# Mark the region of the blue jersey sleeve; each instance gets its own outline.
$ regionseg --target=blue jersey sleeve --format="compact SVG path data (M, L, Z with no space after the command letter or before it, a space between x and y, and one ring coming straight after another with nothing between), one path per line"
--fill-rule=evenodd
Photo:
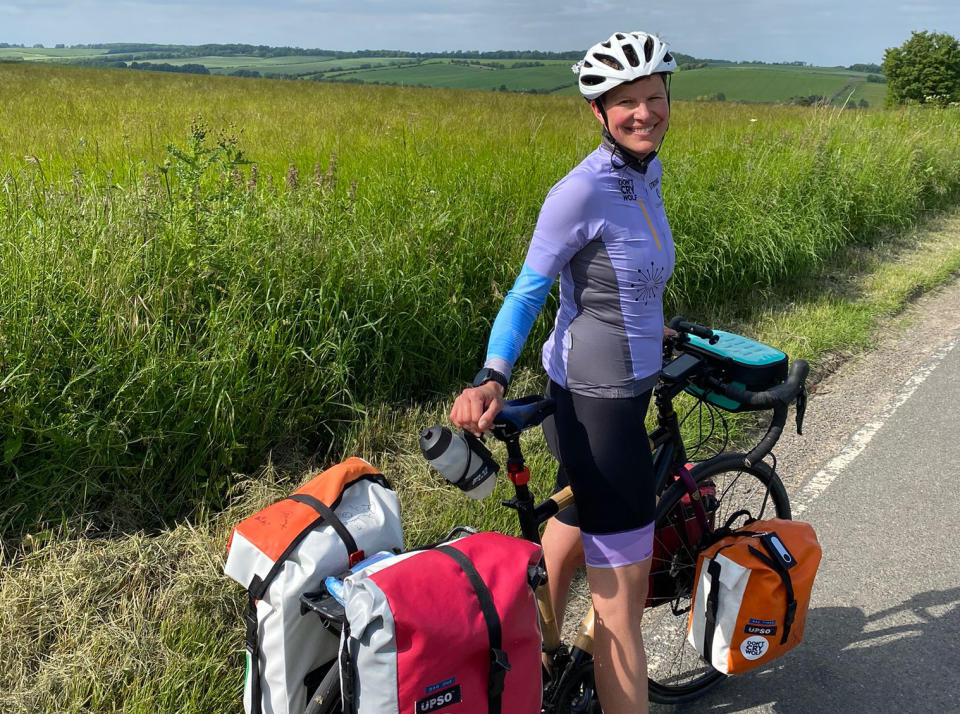
M518 357L535 320L545 302L555 278L540 274L525 263L512 288L508 293L494 322L489 341L485 365L503 373L509 378L513 365Z

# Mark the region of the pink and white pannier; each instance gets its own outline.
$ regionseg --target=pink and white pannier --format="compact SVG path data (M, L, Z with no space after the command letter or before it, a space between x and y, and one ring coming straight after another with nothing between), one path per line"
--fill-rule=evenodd
M540 545L494 532L476 534L429 549L406 553L379 561L345 578L343 590L347 623L341 645L341 676L347 711L368 714L540 714L542 689L541 636L534 588L542 576Z

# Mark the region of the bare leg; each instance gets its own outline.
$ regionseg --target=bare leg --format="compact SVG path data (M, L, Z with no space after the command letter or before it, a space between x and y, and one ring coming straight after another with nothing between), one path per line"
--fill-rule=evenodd
M648 588L649 575L652 558L639 563L611 568L587 567L587 574L597 617L594 636L595 640L594 661L596 682L604 714L647 714L649 710L647 687L647 666L642 637L641 621Z
M542 540L545 563L549 579L548 586L558 626L562 627L563 618L566 607L571 582L576 570L584 564L584 555L579 528L565 524L554 519L549 519Z

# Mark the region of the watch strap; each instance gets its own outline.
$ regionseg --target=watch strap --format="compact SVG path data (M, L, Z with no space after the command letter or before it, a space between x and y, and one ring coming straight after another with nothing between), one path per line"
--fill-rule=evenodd
M494 381L501 385L506 393L509 381L505 375L498 371L488 367L484 367L476 374L471 386L478 387L490 381Z

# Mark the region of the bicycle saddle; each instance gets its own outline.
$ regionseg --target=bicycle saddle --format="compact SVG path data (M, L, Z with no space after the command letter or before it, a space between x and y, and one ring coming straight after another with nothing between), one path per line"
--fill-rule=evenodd
M519 432L538 425L547 417L554 413L556 405L553 399L545 398L540 395L530 395L506 402L504 407L494 420L494 428L499 427L509 431L515 431Z

